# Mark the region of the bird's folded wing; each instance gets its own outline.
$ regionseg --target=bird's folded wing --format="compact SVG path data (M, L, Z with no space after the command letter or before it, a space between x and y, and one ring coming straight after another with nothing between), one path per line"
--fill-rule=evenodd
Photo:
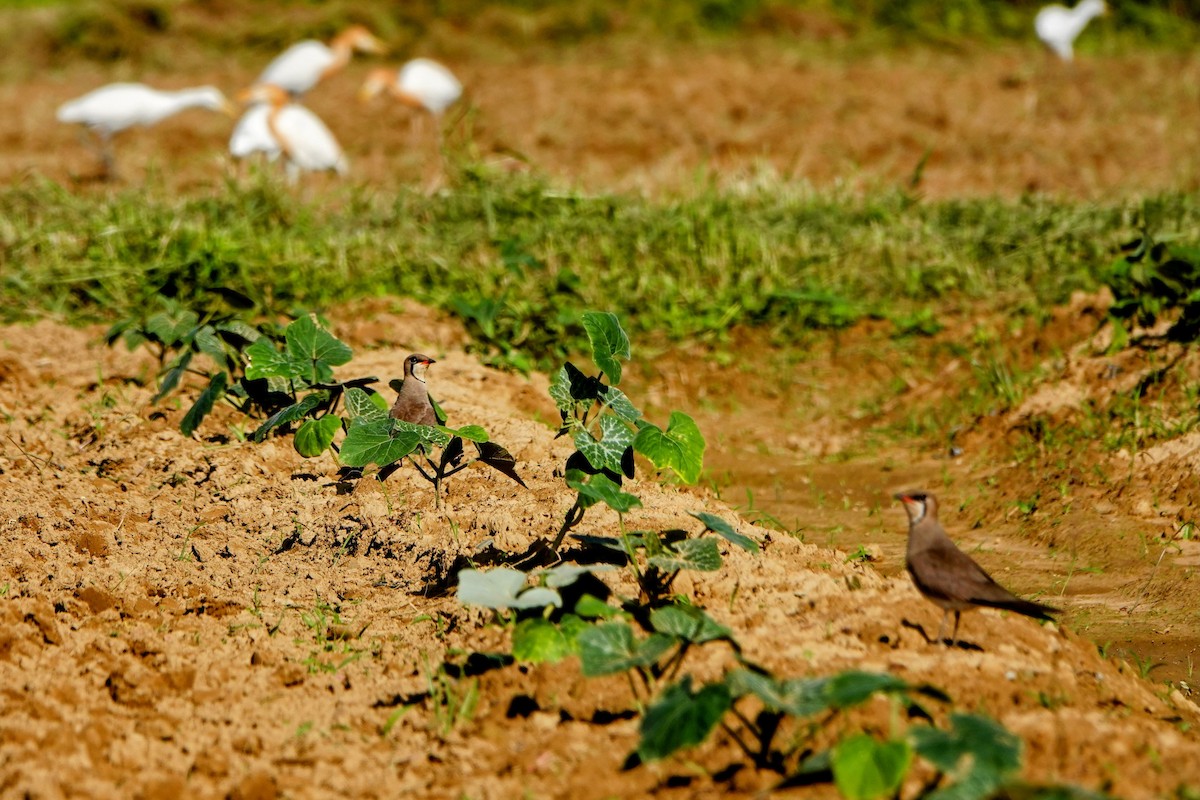
M969 600L992 586L997 586L991 577L968 556L955 547L934 547L920 552L910 559L909 568L918 584L928 593L941 595L960 600Z

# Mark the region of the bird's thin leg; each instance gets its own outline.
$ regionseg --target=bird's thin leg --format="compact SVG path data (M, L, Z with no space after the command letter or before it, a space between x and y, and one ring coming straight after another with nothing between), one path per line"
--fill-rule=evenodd
M420 126L423 115L417 111L409 111L410 118L409 122L408 145L410 150L415 149L415 144L421 141L419 125Z
M107 179L116 179L118 178L113 149L110 135L103 133L101 134L102 150L102 160L104 168L104 174Z
M945 610L935 639L934 640L935 643L941 643L943 640L943 634L945 625L950 613L949 609Z
M957 643L957 632L959 625L961 614L959 610L954 610L955 622L950 644L951 648Z
M444 147L444 140L441 114L430 112L428 122L424 118L425 114L420 114L420 124L423 129L426 124L432 124L434 128L433 144L436 150L435 159L426 159L425 174L425 192L431 195L438 191L444 183L447 172L447 165ZM421 134L422 141L429 141L431 137L425 135L422 129ZM422 145L427 149L429 145Z
M435 112L432 116L434 126L436 130L436 135L437 149L441 160L443 171L445 171L446 163L444 120L443 115Z
M108 144L108 136L88 126L83 126L78 129L81 143L101 162L102 177L107 178L111 176L113 165L113 160Z
M97 144L91 133L89 128L81 126L78 130L78 133L80 141L87 149L98 155L99 151Z

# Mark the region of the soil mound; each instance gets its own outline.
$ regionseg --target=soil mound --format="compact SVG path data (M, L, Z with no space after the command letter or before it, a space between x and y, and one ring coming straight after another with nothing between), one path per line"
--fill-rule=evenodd
M506 650L508 631L453 598L454 570L467 563L497 563L553 536L573 498L558 474L571 446L553 435L557 418L542 375L526 379L485 368L459 348L460 334L417 309L339 330L357 348L350 374L396 378L406 353L418 349L436 358L429 385L455 423L479 423L516 455L527 490L484 467L453 477L443 510L436 509L430 489L405 468L384 482L339 483L331 458L305 460L283 439L255 445L238 439L232 416L210 418L194 439L178 433L179 408L150 408L154 363L146 354L97 345L98 333L49 322L0 329L0 412L8 418L0 463L5 489L0 511L0 670L5 712L0 718L0 783L6 794L58 797L474 796L733 796L770 787L776 776L737 769L712 777L741 760L731 741L719 735L690 755L704 774L673 760L624 771L621 765L638 740L625 681L582 678L574 659L552 667L511 666L478 674L477 708L454 725L432 670L455 652ZM849 667L882 670L945 689L959 708L987 711L1025 739L1026 778L1104 785L1124 797L1153 797L1200 780L1200 712L1177 692L1170 696L1099 657L1093 644L1065 629L987 610L962 622L969 648L934 648L925 639L941 615L902 578L886 578L844 555L738 521L738 527L766 543L759 557L731 548L721 572L689 575L676 586L735 631L749 658L784 676L815 675ZM643 481L635 485L646 506L627 515L633 528L695 527L690 510L736 516L712 497ZM599 507L587 515L580 532L611 535L616 517ZM702 678L721 666L702 657L690 666ZM867 713L885 726L890 708L881 699Z

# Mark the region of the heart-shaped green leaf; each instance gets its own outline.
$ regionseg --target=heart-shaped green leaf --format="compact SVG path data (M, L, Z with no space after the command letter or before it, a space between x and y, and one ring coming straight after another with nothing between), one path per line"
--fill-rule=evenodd
M654 556L648 559L648 563L666 572L687 569L701 571L715 571L721 568L722 559L715 539L709 538L683 540L673 545L661 555Z
M1021 740L997 722L985 716L955 712L950 715L951 731L924 726L913 728L911 735L916 751L944 773L953 774L969 755L969 775L977 776L975 782L985 787L987 795L1008 776L1020 767Z
M582 316L582 323L591 344L593 361L603 372L611 384L619 384L622 374L622 368L618 358L630 359L630 343L615 314L608 312L585 312Z
M599 422L602 437L599 441L587 430L580 430L576 435L574 440L578 451L583 454L593 468L597 470L608 470L619 475L623 470L622 461L626 451L632 444L634 435L627 424L615 416L606 415L601 417Z
M610 410L621 418L630 423L636 423L642 419L642 414L622 391L614 387L602 385L599 394L599 400Z
M350 426L346 436L342 443L339 458L344 465L352 467L364 467L370 464L385 466L392 464L415 450L422 442L422 437L413 431L402 431L393 426L395 420L387 419Z
M369 421L376 421L385 419L389 416L385 400L377 393L369 393L359 387L353 387L346 390L345 395L345 402L348 414L351 419Z
M694 606L676 604L655 609L650 615L650 623L656 631L673 635L694 643L701 643L718 639L725 639L731 636L730 630L718 624L702 610Z
M511 568L502 567L487 571L465 569L460 571L457 593L458 600L464 604L473 604L495 609L512 609L543 608L548 605L562 607L561 596L556 591L543 587L526 588L526 574Z
M567 485L578 492L581 499L585 501L584 508L589 507L597 502L604 502L619 513L626 513L633 508L642 506L640 499L631 494L621 491L620 486L603 474L592 475L587 481L581 472L569 471L566 477Z
M467 441L478 443L485 443L489 441L489 436L485 429L477 425L469 425L456 429L440 426L439 429L451 436L456 436Z
M698 480L703 467L703 457L706 445L704 438L693 419L684 413L676 411L671 413L666 431L649 423L639 431L633 443L635 450L645 456L659 469L670 468L686 483L694 483Z
M711 530L734 544L749 552L759 552L761 546L756 540L735 531L731 524L720 517L706 512L690 512L692 516L696 518L704 524L707 530Z
M904 740L880 742L865 733L846 738L833 749L832 766L835 783L844 798L848 800L873 800L878 797L894 795L899 788L912 762L913 752L909 744Z
M257 380L263 378L274 378L295 379L304 374L303 364L299 364L288 357L288 354L277 349L269 339L262 337L245 350L245 356L249 360L244 372L247 380Z
M696 746L704 741L731 706L732 699L724 683L708 684L693 694L691 686L691 676L685 676L679 683L668 687L646 711L641 723L638 754L643 761L661 759L683 748Z
M230 369L230 354L221 338L217 334L216 329L210 325L204 325L196 331L193 341L198 350L208 356L219 366L224 369Z
M588 677L621 672L635 667L652 665L679 640L674 637L657 633L640 642L634 636L632 628L624 622L614 621L594 625L580 633L578 641L582 672Z
M589 619L609 619L622 613L620 609L613 607L591 594L584 593L576 603L575 612L581 617Z
M194 311L176 308L172 311L160 312L151 316L146 322L145 328L146 332L163 344L171 346L184 342L192 333L199 321L198 315Z
M752 694L762 701L767 710L778 713L783 712L798 717L808 717L828 710L833 707L827 696L828 678L781 680L751 670L739 669L728 673L727 683L735 697Z
M293 442L295 448L299 454L306 458L316 457L330 447L336 433L341 427L342 421L339 416L332 414L327 414L319 419L307 419L296 432Z
M420 443L440 447L444 447L450 442L451 436L445 428L411 423L405 420L393 419L391 421L395 430L402 433L415 435Z
M830 677L826 691L832 707L844 709L863 703L877 692L894 693L906 691L909 687L907 682L890 674L856 671L850 670Z
M352 350L346 345L320 326L312 315L299 318L289 324L285 332L287 354L290 360L296 364L305 366L300 376L312 383L327 382L332 379L332 367L347 363L352 356Z
M512 638L512 655L515 660L523 662L541 663L545 662L554 663L572 654L573 650L572 643L566 634L556 625L540 616L519 621L513 631Z

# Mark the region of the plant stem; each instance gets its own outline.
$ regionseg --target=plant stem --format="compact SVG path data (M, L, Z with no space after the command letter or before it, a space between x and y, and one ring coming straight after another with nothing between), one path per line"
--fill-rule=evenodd
M638 565L636 557L632 547L629 543L628 536L623 521L623 514L618 512L618 520L620 532L620 538L639 586L642 586L642 573Z
M685 640L665 667L664 671L669 671L666 678L669 681L673 681L682 665L683 660L691 643Z

